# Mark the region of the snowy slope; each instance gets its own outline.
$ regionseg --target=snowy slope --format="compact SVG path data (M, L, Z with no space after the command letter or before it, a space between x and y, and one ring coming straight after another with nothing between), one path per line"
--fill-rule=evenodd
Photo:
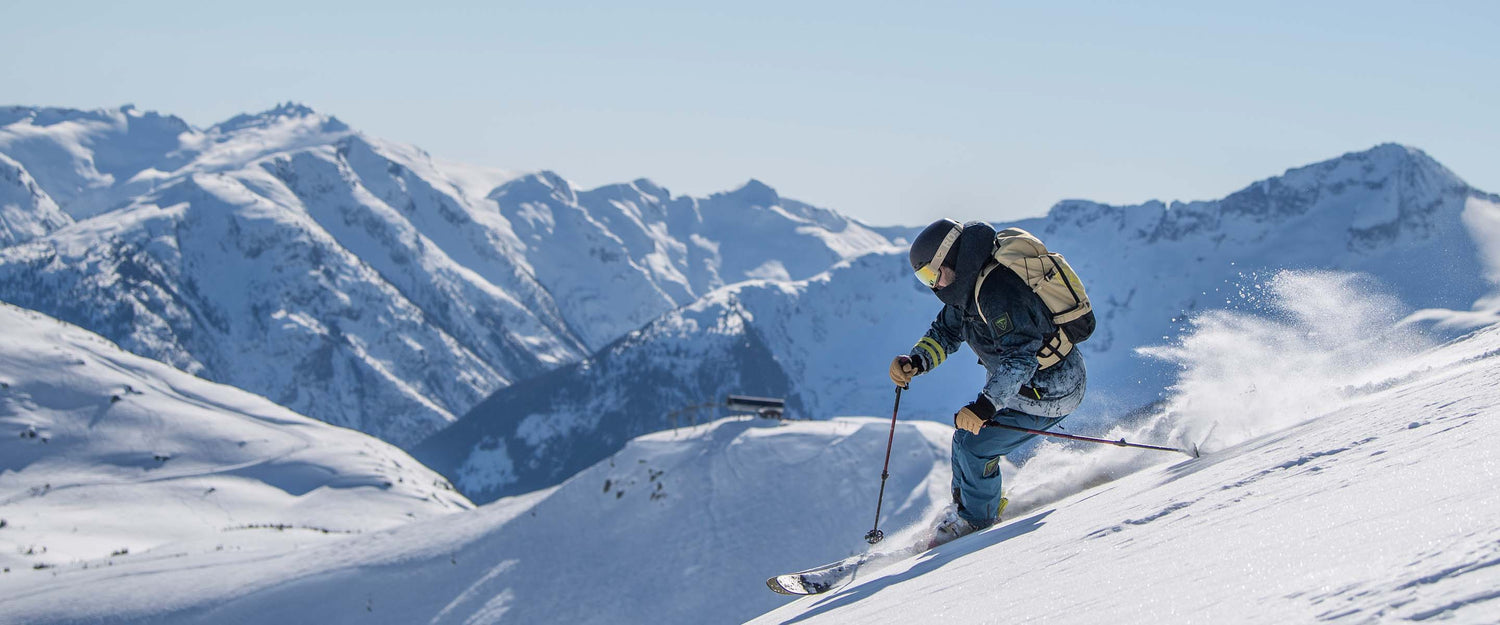
M499 501L469 513L416 522L387 532L357 535L333 545L256 559L237 553L191 553L179 559L84 569L74 565L45 572L20 571L0 580L0 623L58 623L111 617L102 622L203 623L252 622L379 623L669 623L741 622L782 603L762 585L766 575L793 562L841 557L859 549L870 524L889 427L888 419L856 419L789 424L750 419L728 419L639 438L615 455L553 489ZM890 528L919 522L947 497L947 429L928 422L899 426L882 525ZM91 602L68 601L87 594Z
M178 169L191 160L197 141L194 131L178 117L143 111L127 105L118 109L85 111L55 108L11 107L0 108L0 152L21 163L58 205L75 219L83 219L128 203L130 198L150 190L165 173Z
M584 361L561 368L492 395L460 421L411 449L414 456L433 469L456 478L456 485L473 500L482 503L551 486L620 450L631 438L664 429L708 421L723 413L712 405L729 392L763 396L785 396L792 384L758 335L748 330L748 319L732 300L722 300L717 296L733 297L728 289L713 295L627 336Z
M303 417L243 391L197 379L159 363L126 353L99 336L32 312L0 303L0 463L0 564L6 571L0 585L11 586L24 575L46 581L58 567L76 569L161 561L207 553L238 552L264 555L380 530L473 507L441 478L399 450L373 438Z
M0 153L0 247L16 244L47 234L71 223L72 219L60 210L56 204L36 183L29 173L15 161Z
M1043 496L1039 488L1013 490L1030 504L1001 526L866 575L835 594L792 602L755 623L980 622L1118 623L1291 622L1355 623L1438 620L1455 623L1493 623L1500 619L1500 531L1492 520L1500 507L1494 439L1500 431L1500 329L1491 327L1437 349L1413 353L1392 346L1410 337L1384 335L1316 365L1328 379L1299 375L1295 363L1320 355L1313 348L1283 354L1270 363L1251 363L1263 339L1286 339L1311 327L1305 320L1284 325L1235 315L1212 315L1199 323L1182 345L1198 355L1171 401L1172 410L1143 425L1137 435L1165 429L1206 439L1212 452L1201 460L1159 459L1152 465L1121 450L1044 446L1012 479L1069 486ZM1282 285L1292 299L1306 305L1319 297L1299 287L1333 285L1315 278ZM1362 322L1388 321L1383 312L1366 311ZM1276 377L1280 364L1294 368ZM1295 310L1320 311L1315 303Z
M1463 326L1494 322L1495 314L1468 310L1495 289L1500 248L1500 198L1474 190L1419 150L1386 145L1286 172L1216 202L1116 207L1069 200L1057 206L1047 218L1020 222L1066 255L1086 281L1101 326L1083 348L1090 373L1089 396L1073 420L1106 424L1160 400L1175 367L1137 351L1178 335L1195 313L1219 309L1260 311L1266 283L1281 269L1331 269L1369 274L1393 293L1392 310L1426 309L1413 319ZM879 413L889 409L888 359L909 350L941 306L912 279L901 248L887 248L839 263L824 273L799 281L751 281L729 286L670 314L598 356L600 361L669 362L679 376L643 375L630 367L572 367L503 390L413 451L478 502L547 485L545 475L560 478L604 456L631 436L668 423L670 413L698 403L722 403L725 393L766 393L785 398L799 417ZM903 400L905 415L945 421L983 385L983 370L966 351L919 380ZM730 332L759 347L738 357L697 338L698 319L736 319ZM616 400L625 395L652 399L625 404ZM731 371L750 378L736 387Z
M97 331L129 349L199 375L260 393L305 414L406 445L432 433L500 387L573 361L714 288L753 276L804 278L887 241L848 218L779 197L760 182L707 198L676 197L647 180L583 191L551 172L522 175L438 162L419 149L369 137L330 117L291 103L199 130L173 118L126 108L102 111L14 108L0 110L0 157L15 184L0 187L5 229L17 233L0 245L0 298Z
M1281 274L1266 285L1279 317L1220 312L1197 314L1186 334L1156 352L1184 369L1163 409L1099 434L1160 442L1200 441L1209 453L1201 459L1108 447L1043 443L1019 466L1002 467L1014 502L1007 523L917 557L863 572L852 584L828 596L792 601L763 589L764 577L862 551L887 432L885 419L845 419L788 424L733 419L638 438L617 454L552 489L323 546L258 558L235 552L190 553L178 558L12 572L0 578L0 623L132 622L199 623L287 621L331 623L740 622L775 608L754 622L880 622L1247 623L1414 621L1493 623L1499 609L1500 532L1490 520L1500 509L1489 440L1500 434L1500 327L1435 347L1415 327L1395 324L1390 296L1349 275L1314 272ZM923 421L900 424L884 512L889 545L900 544L946 497L948 428ZM1347 331L1305 342L1337 307Z
M67 197L66 189L87 182L112 198L107 211L79 210L60 200L63 210L92 217L22 245L0 250L0 298L94 329L132 351L209 378L254 391L320 419L407 444L440 427L489 392L513 378L578 357L582 351L559 319L530 312L548 309L543 290L500 256L482 229L460 238L429 222L471 224L452 196L408 181L410 171L424 171L423 154L402 153L380 162L371 143L337 120L291 104L200 131L184 126L174 139L173 161L132 172L122 164L102 174L83 166L107 161L105 154L136 155L132 168L151 161L162 136L132 142L137 114L40 109L5 126L0 145L30 170L52 166L51 151L72 155L72 172L87 172L86 180L54 175L37 180L54 198ZM126 175L151 178L145 188L104 184ZM451 255L481 257L484 252L500 261L461 267ZM381 184L401 185L406 195L395 194Z
M781 197L771 188L754 179L737 190L701 198L675 196L647 179L583 192L549 171L508 182L489 195L521 241L528 266L553 295L560 309L592 352L674 308L689 304L716 288L749 279L801 280L823 271L836 262L889 245L887 240L852 219Z
M893 394L884 370L891 344L868 338L895 335L902 331L901 322L930 314L930 303L917 294L880 301L879 289L905 290L914 283L904 272L891 272L889 254L871 254L844 262L809 280L794 282L755 280L723 288L636 331L583 362L495 393L461 420L412 449L412 453L479 503L548 486L613 453L633 436L725 414L723 399L730 394L789 398L787 416L802 419L889 412ZM931 396L926 389L916 388L904 401ZM839 404L862 392L870 394L866 402ZM923 414L907 402L907 416ZM837 315L832 322L821 315Z

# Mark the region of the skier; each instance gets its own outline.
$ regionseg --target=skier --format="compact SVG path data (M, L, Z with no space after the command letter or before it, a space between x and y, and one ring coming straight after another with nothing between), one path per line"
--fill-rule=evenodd
M936 368L966 341L988 373L987 381L975 400L962 407L954 416L955 429L951 450L953 504L935 527L932 539L933 546L996 524L1005 504L998 461L1036 435L983 425L989 421L1040 430L1050 429L1078 407L1085 393L1086 373L1082 354L1060 335L1051 311L1033 289L1011 270L995 270L996 230L984 221L962 224L946 218L931 224L916 237L908 253L911 266L918 278L944 304L930 328L909 353L895 357L890 366L890 379L904 389L915 377ZM1085 320L1091 333L1093 316Z

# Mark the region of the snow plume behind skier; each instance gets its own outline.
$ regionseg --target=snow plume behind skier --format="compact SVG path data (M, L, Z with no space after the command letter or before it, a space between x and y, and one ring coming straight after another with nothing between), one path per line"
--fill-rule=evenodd
M1204 453L1211 453L1315 418L1350 401L1351 397L1379 389L1389 376L1384 371L1432 345L1432 340L1416 328L1400 322L1405 306L1362 275L1321 271L1285 271L1241 289L1235 310L1210 310L1193 316L1185 333L1169 345L1141 348L1140 353L1176 364L1180 370L1160 407L1102 434L1103 438L1165 439L1182 446L1198 445ZM1046 442L1021 468L1003 467L1016 484L1012 492L1019 504L1009 510L1015 515L1047 504L1160 462L1177 462L1181 460L1112 447Z
M966 342L986 369L987 381L974 399L955 413L952 445L953 505L933 530L935 544L993 525L1003 511L1001 461L1004 456L1034 438L1034 434L983 426L989 421L1039 430L1051 429L1079 406L1086 390L1086 373L1081 352L1067 342L1047 304L1021 276L997 264L997 232L987 223L942 220L929 225L912 243L908 259L919 281L930 288L943 305L928 330L908 353L897 356L890 365L890 377L897 386L906 387L914 378L941 365ZM1072 277L1071 270L1050 272L1047 279ZM1081 337L1092 331L1093 317L1088 315Z

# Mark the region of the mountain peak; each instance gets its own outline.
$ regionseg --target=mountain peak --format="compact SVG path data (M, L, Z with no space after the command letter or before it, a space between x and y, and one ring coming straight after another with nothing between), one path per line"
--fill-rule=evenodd
M123 127L135 120L147 120L169 124L180 132L189 130L190 126L180 118L172 115L166 115L153 111L139 109L133 104L125 104L115 108L81 109L58 107L10 106L0 108L0 127L24 121L36 127L45 127L68 122L103 123Z
M517 203L532 201L545 201L550 198L564 203L571 204L577 202L577 192L571 183L551 170L543 170L516 178L494 189L488 197L493 200L504 200Z
M1383 143L1365 150L1346 153L1337 157L1300 167L1292 168L1274 179L1294 188L1354 182L1376 183L1396 177L1433 188L1468 187L1466 183L1450 170L1418 148L1395 143Z
M1372 237L1387 240L1406 230L1422 238L1432 225L1422 215L1443 198L1461 198L1475 191L1451 171L1420 149L1396 143L1383 143L1373 147L1286 170L1280 175L1261 179L1219 200L1164 204L1156 199L1132 206L1117 206L1082 200L1063 200L1047 212L1053 228L1060 224L1084 225L1104 221L1144 237L1177 239L1192 232L1224 229L1224 219L1241 219L1265 225L1319 213L1326 227L1349 228L1360 241L1349 245L1367 246Z
M287 101L267 110L252 114L242 114L212 127L222 132L231 132L252 128L262 128L281 124L290 121L321 121L323 130L329 132L344 132L350 128L335 117L321 114L302 103Z
M757 179L752 178L742 186L723 195L734 198L753 206L773 206L780 203L780 196L773 188Z
M283 103L279 103L274 107L255 115L261 117L274 117L297 118L314 116L319 114L313 109L300 102L288 101Z
M1373 160L1389 162L1412 162L1442 167L1439 163L1420 149L1415 147L1393 142L1385 142L1365 150L1347 153L1339 158L1351 158Z
M658 185L650 179L644 178L638 178L631 183L635 188L641 192L655 197L663 201L670 200L671 196L670 191L665 188Z
M1403 160L1410 159L1429 162L1436 162L1422 150L1415 147L1393 142L1385 142L1372 147L1366 150L1347 153L1342 156L1366 156L1372 158L1377 158L1395 160Z

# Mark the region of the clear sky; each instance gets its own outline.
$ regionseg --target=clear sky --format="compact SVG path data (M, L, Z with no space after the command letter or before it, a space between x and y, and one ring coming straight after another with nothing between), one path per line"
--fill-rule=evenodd
M1082 198L1115 203L1216 198L1286 169L1391 140L1422 148L1478 188L1500 193L1500 2L1261 2L1251 3L1155 2L985 3L838 1L431 2L128 2L0 1L0 103L95 108L130 104L179 116L200 127L290 100L301 102L375 136L418 145L440 158L518 170L551 169L585 187L647 177L677 193L703 194L733 188L754 177L793 197L880 224L922 224L939 217L1004 219L1039 215L1061 198Z

